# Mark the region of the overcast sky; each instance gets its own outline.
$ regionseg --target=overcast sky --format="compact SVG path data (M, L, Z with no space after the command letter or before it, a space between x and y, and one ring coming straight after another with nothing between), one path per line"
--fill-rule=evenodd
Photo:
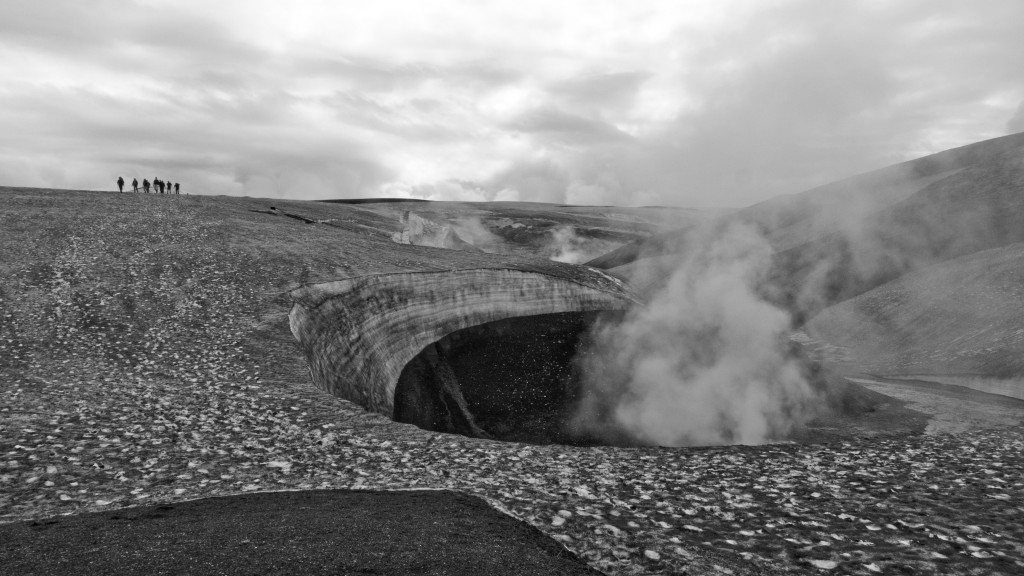
M738 206L967 143L1024 130L1024 2L1017 0L784 1L454 0L409 1L1 0L0 13L0 185L109 189L117 176L179 181L191 193L284 197L297 199L397 196L458 200L517 199L580 204Z

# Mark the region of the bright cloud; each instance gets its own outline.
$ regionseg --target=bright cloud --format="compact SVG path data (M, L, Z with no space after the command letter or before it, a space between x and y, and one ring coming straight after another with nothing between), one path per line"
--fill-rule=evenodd
M1016 0L823 3L811 0L779 2L563 1L397 2L124 1L6 0L0 6L0 185L110 188L117 175L169 179L196 193L311 198L398 195L460 200L507 199L603 204L742 205L924 154L1021 129L1024 71L1024 5Z

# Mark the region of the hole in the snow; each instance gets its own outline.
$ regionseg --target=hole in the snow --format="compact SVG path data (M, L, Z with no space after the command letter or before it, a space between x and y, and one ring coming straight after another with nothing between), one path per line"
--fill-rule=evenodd
M580 383L574 361L577 351L591 326L600 318L613 312L572 312L510 318L471 327L454 332L428 346L404 367L396 387L393 419L431 430L511 441L542 443L591 444L593 440L575 435L567 424L578 396Z

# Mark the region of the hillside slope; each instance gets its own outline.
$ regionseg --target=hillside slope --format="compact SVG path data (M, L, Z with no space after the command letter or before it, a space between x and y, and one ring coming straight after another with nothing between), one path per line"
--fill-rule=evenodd
M826 307L880 286L904 273L981 250L1024 241L1024 132L971 144L822 186L802 193L774 198L723 217L715 225L743 224L757 228L775 250L770 287L765 292L795 313L799 323ZM686 229L630 244L587 263L610 271L641 258L688 250Z
M810 338L844 349L845 355L835 358L835 364L847 370L894 375L927 375L984 376L1009 379L1024 374L1024 245L1018 244L987 250L939 263L908 274L868 292L826 309L812 319L805 328Z
M606 278L600 273L557 262L522 256L396 244L391 237L403 228L397 214L379 213L373 206L221 197L173 196L0 188L0 318L0 372L47 366L38 359L88 363L96 373L148 373L193 378L206 357L220 350L260 344L240 337L259 324L293 349L286 316L292 303L286 292L301 286L381 274L447 272L458 270L520 270L573 283ZM272 357L267 350L259 350L255 357Z
M987 249L1024 241L1024 134L1017 134L974 144L907 163L896 173L925 174L914 178L923 188L896 202L851 209L840 203L834 217L817 218L825 232L803 237L792 232L792 225L767 231L770 241L781 249L776 258L774 280L785 291L784 302L807 317L824 307L857 295L924 266Z

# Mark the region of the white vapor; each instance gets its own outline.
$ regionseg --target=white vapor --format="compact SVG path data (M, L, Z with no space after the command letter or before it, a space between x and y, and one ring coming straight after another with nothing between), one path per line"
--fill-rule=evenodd
M450 223L453 230L465 241L471 244L482 251L492 253L502 253L506 252L505 242L488 228L479 217L466 215L458 218Z
M548 248L551 254L550 260L565 263L577 264L585 261L589 259L588 254L585 250L585 240L576 234L575 229L567 224L551 229L552 238Z
M663 287L644 306L630 311L622 320L595 327L590 344L578 357L584 387L573 424L584 435L624 434L633 442L661 445L757 444L780 438L807 418L816 398L797 361L789 356L790 314L766 302L756 290L764 281L770 267L772 250L766 241L749 227L733 226L727 229L697 231L686 242L691 247Z

